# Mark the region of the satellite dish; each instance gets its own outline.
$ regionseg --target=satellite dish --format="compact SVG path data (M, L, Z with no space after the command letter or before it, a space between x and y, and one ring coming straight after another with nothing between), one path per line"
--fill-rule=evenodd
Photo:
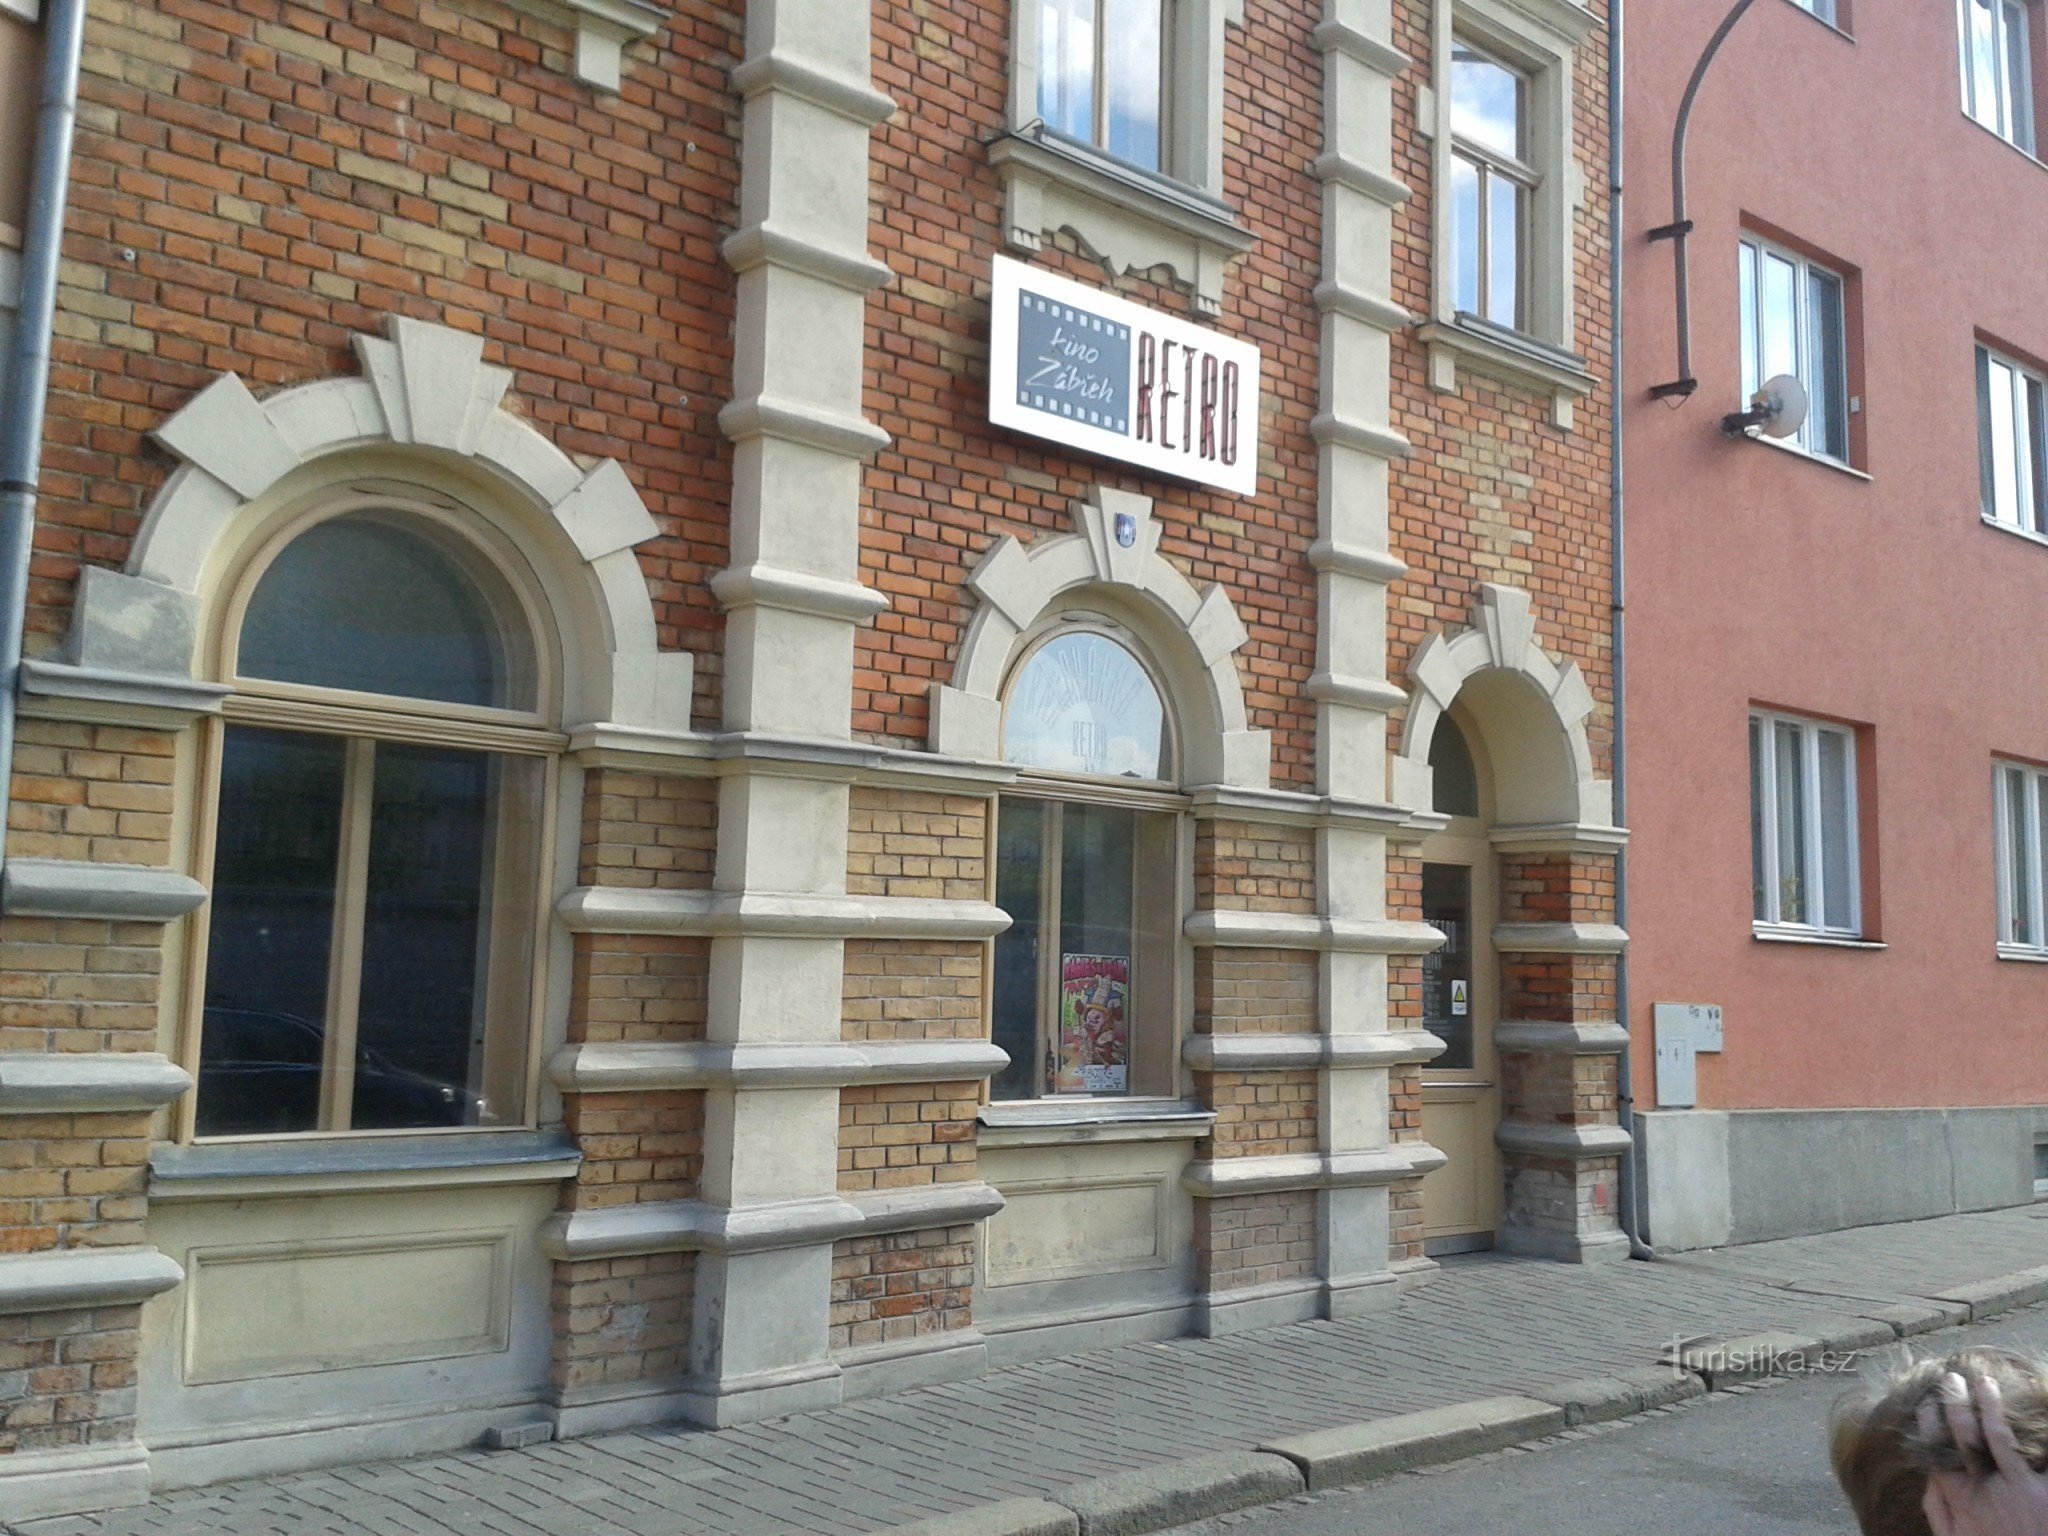
M1776 439L1788 438L1798 432L1808 416L1809 399L1804 385L1792 374L1780 374L1769 379L1751 397L1748 409L1723 417L1723 431L1730 436L1751 436L1759 434Z

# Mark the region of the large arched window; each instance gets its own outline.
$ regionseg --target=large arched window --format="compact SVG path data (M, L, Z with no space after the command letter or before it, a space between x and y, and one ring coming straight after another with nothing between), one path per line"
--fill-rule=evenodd
M526 1119L526 1081L554 734L547 729L552 683L540 607L513 577L518 557L475 541L473 520L453 506L362 494L287 527L250 569L223 636L223 665L233 685L218 738L195 1130L203 1137L516 1125Z
M1005 690L1003 755L1025 771L999 805L996 899L1013 923L996 942L991 1038L1011 1056L990 1090L996 1099L1172 1094L1175 1082L1175 947L1180 925L1176 818L1169 789L1175 776L1173 729L1160 690L1128 637L1104 620L1068 617L1026 649Z

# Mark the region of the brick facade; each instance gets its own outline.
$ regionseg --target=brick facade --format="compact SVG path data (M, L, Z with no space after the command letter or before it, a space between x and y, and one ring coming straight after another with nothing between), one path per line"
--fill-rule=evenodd
M889 1362L952 1347L956 1372L982 1368L990 1247L1001 1178L1044 1195L1046 1164L1121 1157L1105 1189L1140 1189L1182 1250L1157 1263L1006 1278L1010 1348L1092 1285L1157 1317L1266 1297L1336 1315L1331 1289L1420 1273L1421 1069L1370 1038L1420 1028L1418 807L1329 792L1332 697L1398 735L1410 664L1431 639L1465 629L1486 582L1529 592L1542 652L1584 673L1593 772L1609 759L1605 383L1559 429L1544 396L1470 372L1442 395L1412 334L1392 334L1384 455L1412 443L1390 471L1384 669L1318 654L1341 618L1310 554L1328 521L1325 266L1328 33L1323 0L1252 0L1223 32L1221 192L1250 248L1229 263L1215 329L1262 349L1258 488L1244 497L1161 478L988 424L990 258L1015 237L991 144L1011 122L1008 3L873 4L865 74L833 28L793 38L737 4L679 0L627 54L617 94L578 82L571 34L500 0L92 1L29 619L31 651L74 672L80 587L185 606L198 637L142 713L70 702L24 722L8 816L10 858L110 867L151 917L0 916L0 1050L199 1060L193 970L221 692L234 689L226 625L253 534L341 484L409 485L531 564L542 664L534 719L559 789L529 1002L526 1105L490 1126L506 1160L475 1209L553 1204L507 1240L542 1297L518 1313L549 1373L530 1390L565 1433L679 1412L720 1425L898 1381ZM1210 618L1105 578L1046 607L1110 617L1155 640L1182 757L1174 782L1124 799L1174 819L1171 1003L1152 1017L1159 1102L1049 1106L1126 1122L1100 1147L1034 1105L986 1111L996 808L1015 768L933 749L932 688L956 683L991 603L970 577L1002 540L1043 551L1102 493L1144 497L1162 562ZM157 1110L6 1116L0 1151L0 1252L147 1248L149 1159L207 1161L174 1084ZM17 1320L21 1378L0 1366L0 1413L21 1448L135 1438L135 1310L83 1309ZM1402 2L1386 40L1411 59L1392 87L1391 289L1376 302L1428 314L1433 213L1416 93L1431 85L1427 7ZM1605 124L1592 54L1577 71L1576 346L1597 360L1608 345ZM1612 953L1509 956L1502 1017L1570 1021L1612 1016ZM1504 921L1610 924L1612 866L1575 856L1504 865ZM1511 1112L1565 1127L1612 1123L1614 1081L1593 1059L1510 1063ZM1163 312L1187 313L1193 278L1169 264L1121 272L1069 228L1048 237L1035 265ZM1530 1206L1581 1231L1612 1188L1612 1163L1516 1163ZM866 270L856 197L790 193L789 147L866 141ZM185 587L142 572L176 496L212 496ZM266 480L236 454L292 457L324 409L357 434ZM1229 785L1197 782L1196 720L1232 737ZM451 373L479 393L444 442L424 428ZM156 1405L187 1445L205 1440L203 1390ZM690 659L689 697L648 705L679 655ZM753 1295L799 1296L785 1316L743 1316ZM828 400L824 378L844 363L853 397ZM203 1228L203 1188L177 1218Z

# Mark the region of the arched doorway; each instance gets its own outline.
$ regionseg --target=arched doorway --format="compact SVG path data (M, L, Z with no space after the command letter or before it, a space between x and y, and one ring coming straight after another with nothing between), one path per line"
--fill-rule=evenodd
M1447 1043L1445 1051L1422 1070L1423 1139L1446 1154L1446 1163L1423 1179L1424 1251L1432 1256L1492 1247L1502 1212L1502 1167L1494 1137L1500 1120L1501 1084L1492 1030L1498 1018L1499 970L1491 934L1498 916L1498 868L1488 838L1493 808L1492 777L1480 737L1454 712L1445 712L1437 722L1429 752L1435 810L1450 820L1420 846L1423 920L1446 934L1444 946L1424 957L1422 968L1424 1027Z

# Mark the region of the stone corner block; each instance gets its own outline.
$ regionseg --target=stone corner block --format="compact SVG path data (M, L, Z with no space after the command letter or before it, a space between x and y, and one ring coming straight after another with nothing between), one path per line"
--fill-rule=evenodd
M890 1529L889 1536L1078 1536L1079 1518L1066 1507L1035 1499L1011 1499Z
M1260 1448L1285 1457L1301 1469L1311 1493L1383 1477L1406 1470L1458 1460L1557 1433L1568 1426L1564 1407L1530 1397L1509 1395L1359 1423L1272 1442Z
M1531 1389L1531 1397L1563 1408L1570 1426L1602 1423L1704 1395L1708 1388L1703 1378L1674 1364L1646 1367L1605 1376L1581 1378Z
M1303 1474L1291 1458L1264 1452L1230 1452L1162 1464L1080 1483L1059 1491L1059 1499L1078 1516L1078 1536L1138 1536L1288 1498L1305 1490Z

